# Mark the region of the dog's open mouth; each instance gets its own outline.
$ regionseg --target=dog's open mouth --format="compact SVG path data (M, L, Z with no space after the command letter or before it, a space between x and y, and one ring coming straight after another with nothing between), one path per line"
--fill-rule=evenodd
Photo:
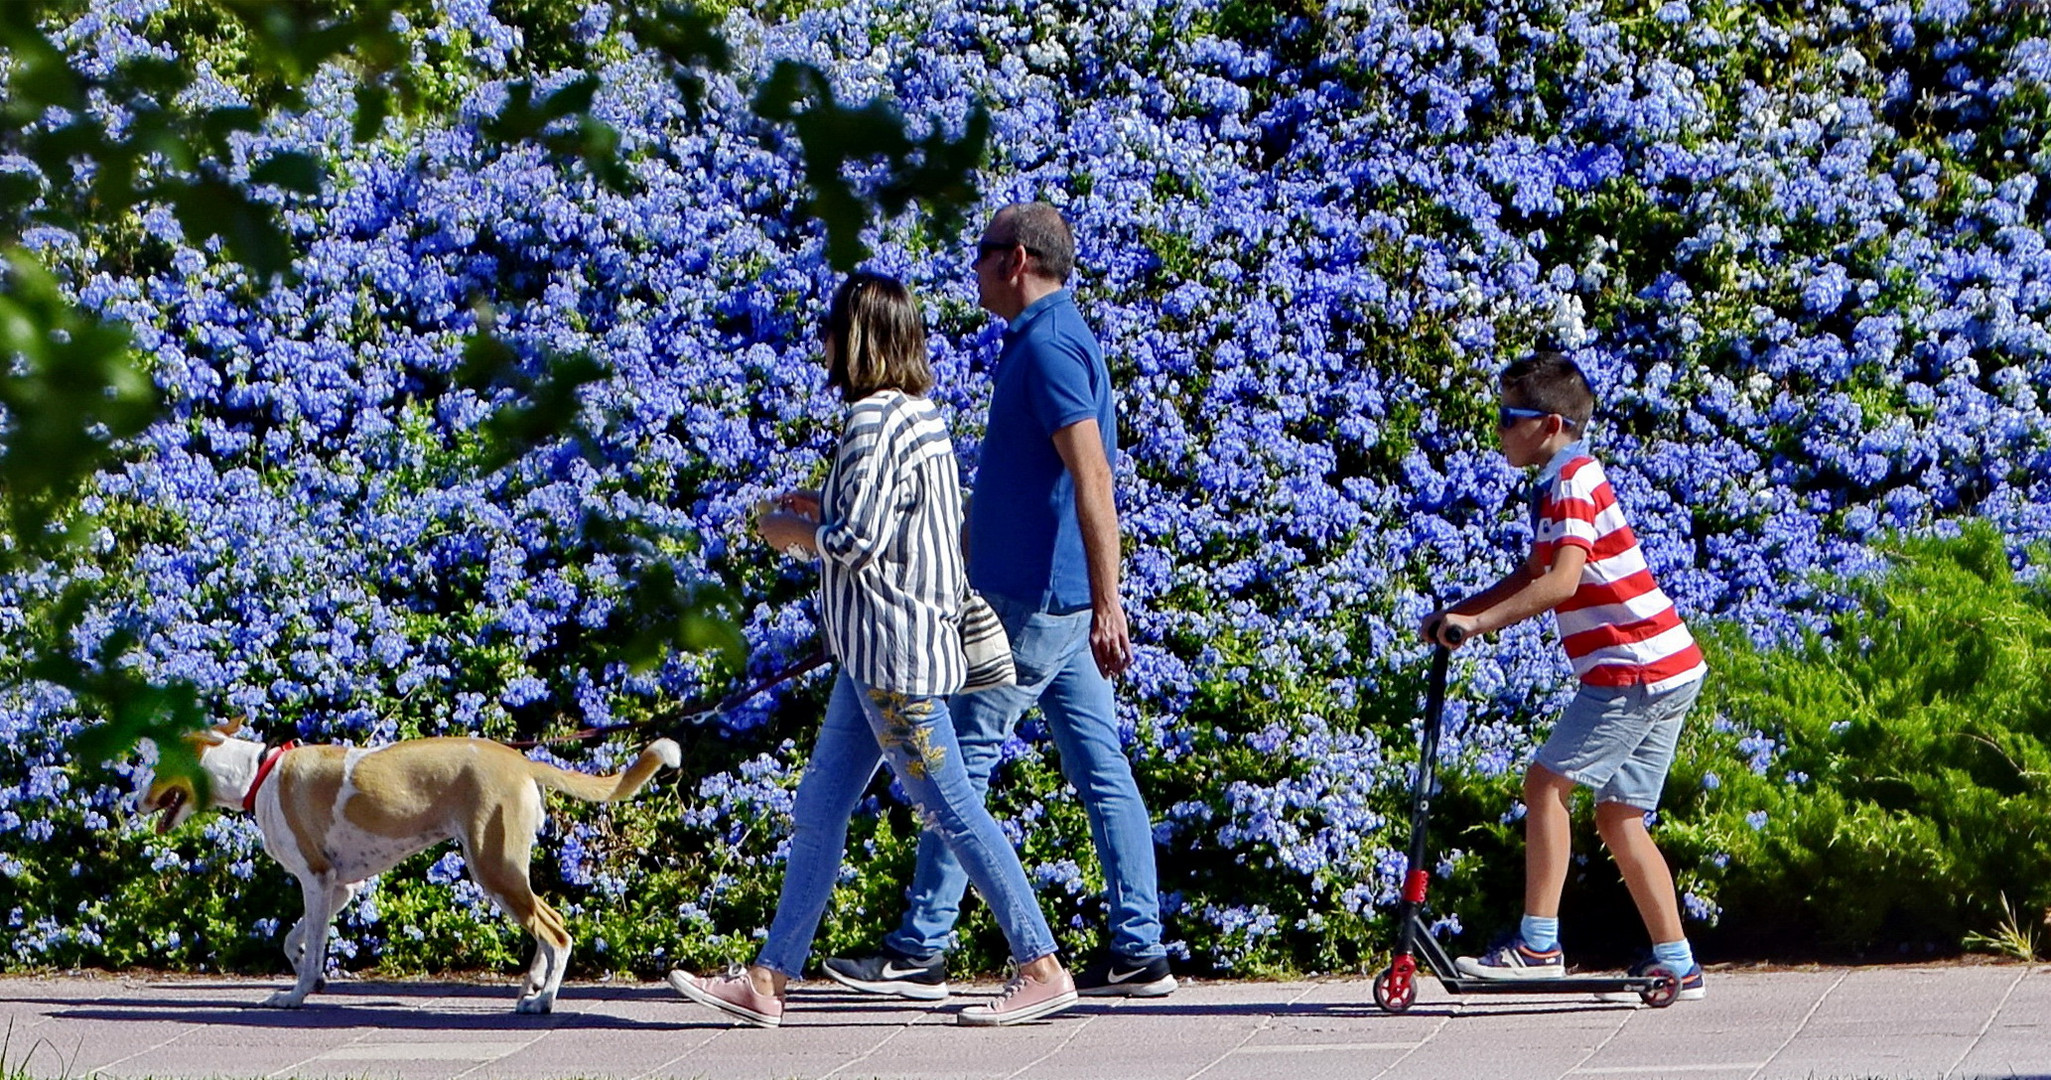
M179 811L188 800L189 796L182 788L174 786L168 789L156 801L155 810L159 815L156 832L160 834L167 833L179 818Z

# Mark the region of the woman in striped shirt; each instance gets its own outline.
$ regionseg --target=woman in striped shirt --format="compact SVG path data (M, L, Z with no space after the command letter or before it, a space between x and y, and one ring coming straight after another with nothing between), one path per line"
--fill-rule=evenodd
M894 279L857 272L835 291L822 337L829 383L851 407L822 492L786 494L756 524L762 538L790 554L821 559L818 613L828 647L842 667L794 803L792 838L777 913L754 965L715 978L671 972L669 983L684 996L761 1027L780 1024L787 980L800 976L842 862L849 819L880 759L887 762L926 824L949 842L1005 933L1019 971L993 1003L970 1006L957 1016L964 1025L1011 1024L1054 1013L1077 1000L1072 979L1056 957L1056 944L1018 858L969 780L960 758L945 696L962 688L967 669L959 626L967 585L961 543L959 470L945 423L925 394L932 384L923 320L911 295Z

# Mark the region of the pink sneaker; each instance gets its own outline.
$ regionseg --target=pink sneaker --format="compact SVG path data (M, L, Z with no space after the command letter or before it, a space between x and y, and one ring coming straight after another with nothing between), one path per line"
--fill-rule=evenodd
M970 1026L998 1026L1015 1024L1054 1014L1076 1003L1078 996L1072 976L1063 968L1053 979L1043 982L1016 972L995 999L987 1004L970 1005L957 1014L958 1024Z
M756 1026L773 1028L779 1026L785 1005L775 997L757 992L744 969L737 966L719 977L698 977L679 970L671 971L667 977L668 984L684 997Z

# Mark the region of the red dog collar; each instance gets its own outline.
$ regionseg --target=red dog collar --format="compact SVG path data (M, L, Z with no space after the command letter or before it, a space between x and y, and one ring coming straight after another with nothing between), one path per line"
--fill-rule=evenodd
M253 812L257 794L275 766L285 753L299 745L297 739L267 750L243 800L242 807L245 812Z

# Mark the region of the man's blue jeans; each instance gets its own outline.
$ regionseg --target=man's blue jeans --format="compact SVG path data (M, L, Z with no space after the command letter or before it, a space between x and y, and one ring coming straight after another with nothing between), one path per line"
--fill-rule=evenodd
M1024 712L1037 701L1043 711L1065 775L1082 799L1106 882L1111 952L1124 963L1163 957L1152 824L1119 736L1111 684L1098 669L1089 643L1092 613L1048 614L1002 596L985 595L1010 636L1018 684L955 696L949 701L968 776L979 795L986 791L1003 744ZM908 957L928 960L947 949L968 878L947 845L929 829L921 838L908 909L899 928L885 938L887 946Z
M921 840L952 851L988 902L1020 965L1054 953L1057 947L1034 892L1007 838L984 806L981 786L971 784L945 698L909 696L866 688L843 672L835 683L820 732L793 804L793 830L777 911L756 963L791 977L800 977L844 858L848 822L881 759L887 762L926 825Z

